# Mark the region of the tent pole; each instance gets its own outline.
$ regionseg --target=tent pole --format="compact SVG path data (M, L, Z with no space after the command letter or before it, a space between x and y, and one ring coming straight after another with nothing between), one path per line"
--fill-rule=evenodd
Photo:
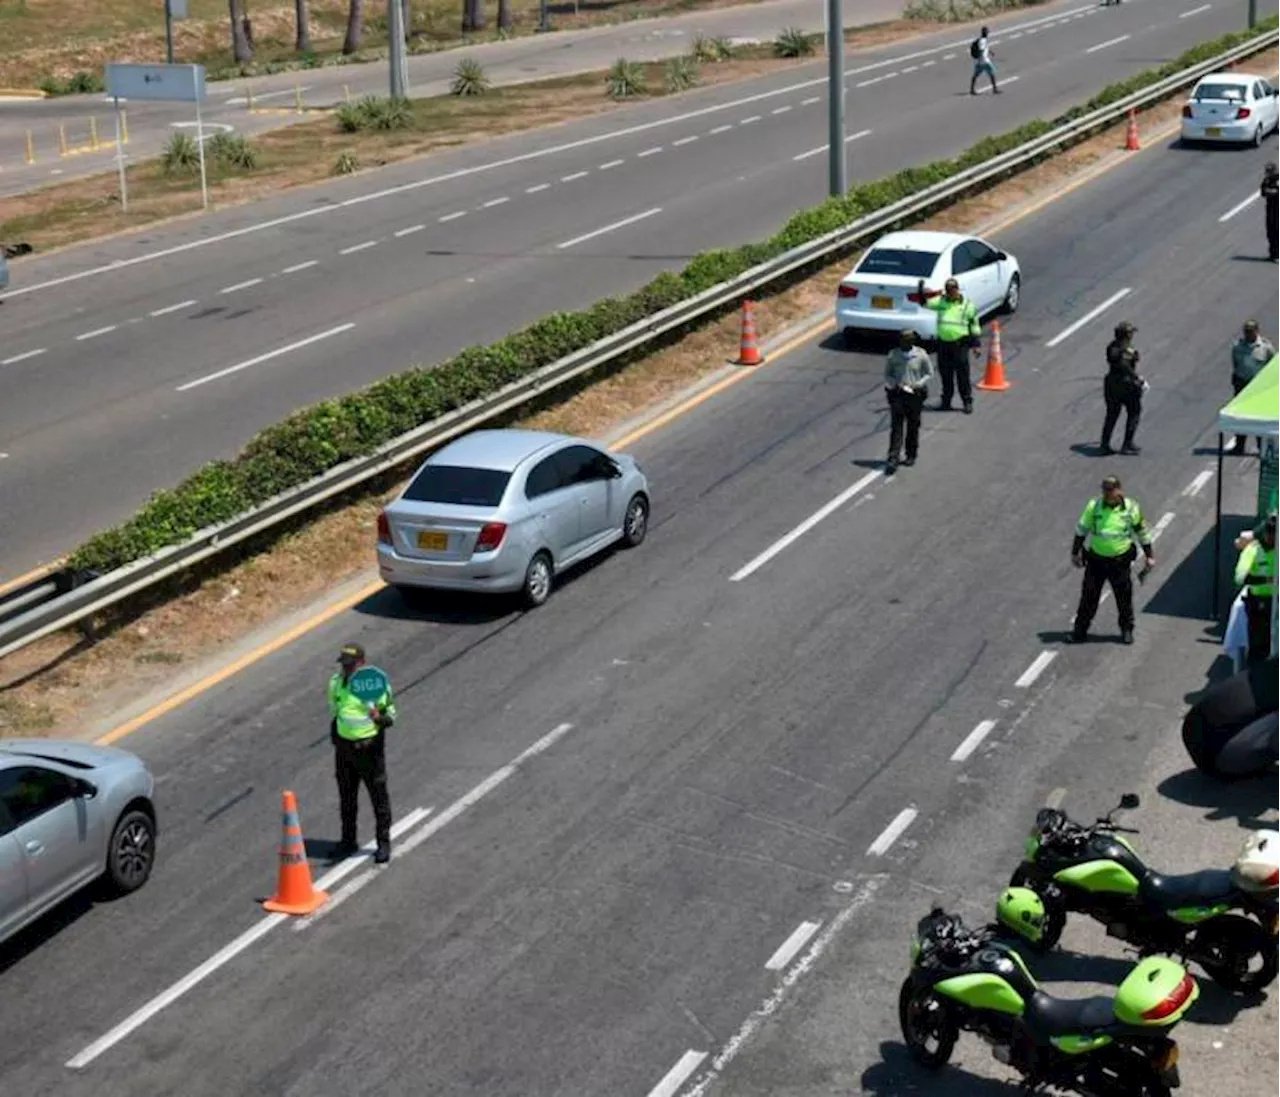
M1212 591L1212 618L1217 621L1219 614L1219 593L1221 562L1221 535L1223 484L1223 450L1224 434L1219 430L1218 437L1218 447L1216 489Z

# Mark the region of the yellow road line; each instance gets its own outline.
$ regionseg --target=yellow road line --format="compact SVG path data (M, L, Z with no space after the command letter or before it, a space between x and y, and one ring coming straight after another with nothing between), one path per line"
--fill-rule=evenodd
M24 584L56 571L60 565L55 563L38 566L25 573L14 578L0 583L0 596Z
M114 743L203 693L356 605L383 587L379 579L295 626L203 679L178 692L134 718L116 727L95 741L99 746ZM761 366L745 367L654 418L614 443L612 448L620 449L680 418L698 406L788 355L834 326L834 319L828 318L801 332L771 353ZM1006 228L1022 220L1088 182L1129 161L1128 157L1116 159L1014 214L989 231ZM1159 139L1164 131L1150 136ZM1148 143L1143 150L1156 146Z

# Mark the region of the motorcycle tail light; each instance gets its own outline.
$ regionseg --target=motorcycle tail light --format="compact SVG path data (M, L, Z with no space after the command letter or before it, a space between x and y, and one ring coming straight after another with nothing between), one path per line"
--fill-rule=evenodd
M1143 1012L1142 1016L1145 1020L1152 1021L1162 1020L1179 1011L1186 1003L1194 991L1195 985L1193 977L1188 973L1183 978L1174 991L1155 1006Z

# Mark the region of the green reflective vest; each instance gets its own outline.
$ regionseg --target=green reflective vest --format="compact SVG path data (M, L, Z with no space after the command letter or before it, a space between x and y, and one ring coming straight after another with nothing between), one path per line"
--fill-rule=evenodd
M1240 553L1235 571L1235 585L1244 587L1246 593L1259 597L1272 597L1275 591L1276 551L1274 547L1267 549L1259 540L1253 540Z
M336 731L340 738L357 741L374 737L380 732L372 716L372 709L376 709L392 719L397 715L391 690L387 689L373 706L369 706L347 689L341 673L335 673L328 682L328 699L330 714L336 723Z
M981 335L981 329L976 308L968 299L951 301L944 295L936 298L930 298L925 301L926 306L938 313L937 326L937 337L940 342L953 343L970 336L977 337Z
M1100 496L1090 500L1081 515L1076 531L1078 536L1088 538L1088 549L1097 555L1111 558L1118 557L1129 551L1135 539L1145 546L1151 545L1151 536L1137 502L1126 497L1119 506L1107 506Z

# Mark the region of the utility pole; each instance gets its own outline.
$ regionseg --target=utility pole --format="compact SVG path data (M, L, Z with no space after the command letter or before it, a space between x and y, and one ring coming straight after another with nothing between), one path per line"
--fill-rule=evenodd
M167 64L174 64L173 35L173 31L172 24L173 20L171 4L171 0L164 0L166 45Z
M842 15L842 0L826 0L826 31L829 66L828 85L829 113L829 192L831 196L843 196L846 191L846 172L844 130L843 38Z
M1248 5L1248 25L1252 30L1257 24L1257 0L1249 0Z
M407 99L408 89L406 55L402 0L388 0L390 47L389 65L390 69L390 97L395 100Z

